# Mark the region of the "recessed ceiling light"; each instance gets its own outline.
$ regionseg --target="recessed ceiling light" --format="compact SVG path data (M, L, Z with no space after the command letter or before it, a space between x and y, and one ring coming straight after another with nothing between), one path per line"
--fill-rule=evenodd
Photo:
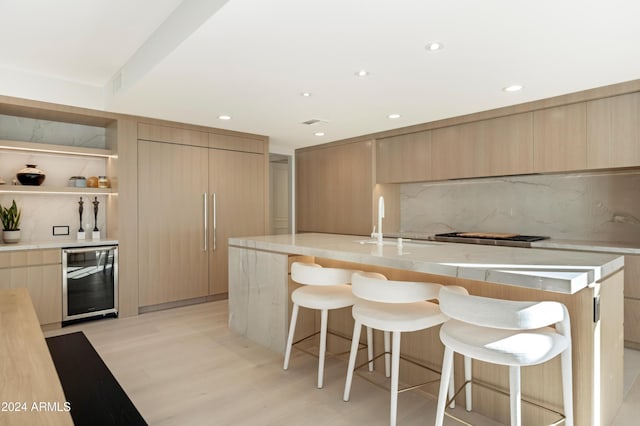
M219 114L218 119L223 120L230 120L231 118L231 116L227 115L220 115Z
M326 134L323 132L318 132L314 133L314 135L320 137L320 136L324 136Z
M425 46L426 50L431 51L436 51L441 50L445 47L444 46L441 42L435 41L431 41L433 42L430 42Z
M504 87L502 90L506 92L515 92L519 91L523 89L523 86L521 85L509 85L511 86Z
M363 69L361 70L356 72L355 75L359 77L364 77L369 75L369 72Z
M302 92L300 95L303 97L311 97L311 93L309 92Z
M400 118L400 114L399 114L393 113L395 114L389 114L388 117L390 119L395 119Z

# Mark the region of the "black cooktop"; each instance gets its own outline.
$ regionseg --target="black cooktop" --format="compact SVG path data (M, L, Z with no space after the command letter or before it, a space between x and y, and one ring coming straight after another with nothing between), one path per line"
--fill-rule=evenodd
M434 235L434 241L461 243L519 247L531 247L531 243L550 238L545 236L535 236L501 233L466 232L465 232L453 232Z

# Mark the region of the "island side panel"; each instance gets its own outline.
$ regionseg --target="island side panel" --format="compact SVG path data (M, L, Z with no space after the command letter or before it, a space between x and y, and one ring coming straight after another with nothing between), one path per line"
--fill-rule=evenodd
M288 255L244 248L229 246L229 326L231 330L277 352L283 352L286 340L286 329L288 322Z
M316 258L316 262L328 267L341 267L383 273L388 279L433 282L448 285L459 285L464 287L472 294L509 300L554 300L565 304L569 311L572 323L574 408L575 424L594 425L609 424L622 401L622 349L623 345L622 328L622 291L623 271L616 272L601 283L597 283L574 294L566 294L422 273L391 268L322 258ZM560 359L556 358L542 365L522 368L522 390L523 396L558 411L563 412ZM443 346L439 339L439 326L422 332L406 333L402 340L402 352L440 370L442 360ZM507 397L475 386L474 391L474 410L503 423L509 423L509 402ZM474 378L508 391L508 371L506 367L474 361ZM557 420L557 416L530 405L523 403L523 425L548 424ZM341 312L342 321L336 317L331 324L336 331L349 333L352 322L347 312ZM417 376L422 377L425 373L404 364L401 368L401 379L415 384ZM595 324L593 320L594 296L600 292L600 304L601 320ZM455 368L457 386L463 382L463 369L462 358L457 356ZM426 387L425 392L437 395L437 388ZM458 403L464 404L464 394L458 397ZM375 343L377 350L382 339L378 338ZM597 386L596 376L602 378ZM383 367L376 364L376 369Z
M600 413L601 425L608 425L612 423L623 401L624 371L623 367L624 349L624 277L626 270L615 273L601 282L599 287L600 295L600 317L599 326L594 327L599 339L600 359L599 365L596 365L596 371L600 371Z
M539 301L549 300L563 303L568 309L571 321L574 421L575 425L589 425L598 424L594 419L593 401L600 401L600 395L594 392L594 354L601 351L595 347L593 315L593 304L594 288L586 288L572 295L464 280L459 280L458 285L464 286L471 294L508 300ZM557 357L543 364L522 368L522 392L523 398L536 402L559 412L563 412L560 358ZM509 423L509 403L507 397L475 387L474 392L474 407L487 416L505 423ZM474 378L508 391L509 387L508 371L507 367L474 361ZM554 421L558 420L558 416L547 412L529 404L523 404L523 425L549 424ZM456 365L460 373L463 366L461 362Z

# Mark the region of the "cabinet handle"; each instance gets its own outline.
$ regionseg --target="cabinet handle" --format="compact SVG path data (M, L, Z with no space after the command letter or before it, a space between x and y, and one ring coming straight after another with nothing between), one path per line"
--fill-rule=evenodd
M208 222L207 217L208 219L207 202L207 194L205 191L203 194L203 223L204 233L203 231L204 239L204 244L203 251L207 252L208 246Z
M217 232L217 218L216 199L216 192L212 193L212 205L213 211L212 216L213 224L212 222L213 232L213 250L215 251L217 247L216 230Z

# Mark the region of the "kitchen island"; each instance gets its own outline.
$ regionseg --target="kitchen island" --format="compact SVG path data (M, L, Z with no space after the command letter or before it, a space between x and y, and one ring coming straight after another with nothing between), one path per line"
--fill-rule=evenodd
M564 303L570 312L572 326L575 423L581 425L607 425L612 420L622 400L623 308L623 257L610 254L428 242L403 242L400 247L395 240L385 240L383 245L355 236L320 234L298 234L235 238L229 239L229 323L232 330L276 351L283 352L290 311L289 293L296 285L289 278L290 264L295 261L313 261L323 265L379 272L391 279L438 282L444 285L460 285L468 289L471 294L515 300L555 300ZM523 369L522 395L561 412L562 405L559 358L548 363ZM437 329L409 334L403 341L402 353L440 370L443 350ZM474 386L474 409L493 419L508 423L508 398ZM474 361L474 378L503 389L508 389L508 373L506 368ZM329 328L350 335L353 325L349 308L330 315ZM558 419L541 409L525 404L522 412L527 424L549 424ZM401 380L412 382L423 373L413 368L403 366ZM309 315L302 320L299 335L316 327L315 316ZM456 360L456 382L461 384L462 360ZM376 347L383 340L376 335ZM427 392L435 394L438 390L428 388Z

